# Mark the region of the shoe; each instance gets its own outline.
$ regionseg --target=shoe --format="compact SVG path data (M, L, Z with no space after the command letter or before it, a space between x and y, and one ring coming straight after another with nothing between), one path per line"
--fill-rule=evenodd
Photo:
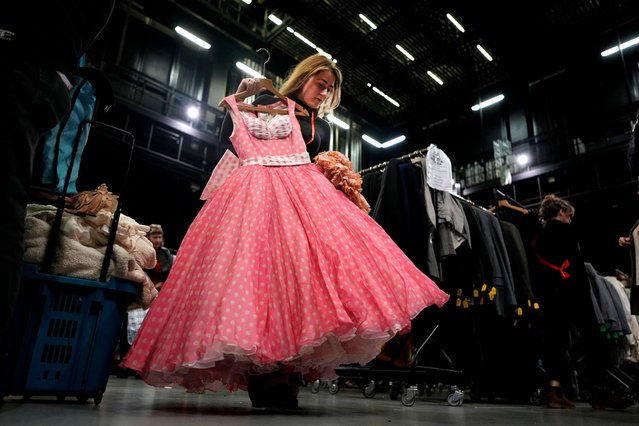
M594 387L591 393L590 403L593 409L600 410L605 410L606 408L613 409L624 409L633 405L634 403L633 399L619 394L612 390L601 387Z
M575 405L572 401L568 400L563 393L562 389L559 387L550 387L547 397L547 404L548 408L559 409L574 409Z

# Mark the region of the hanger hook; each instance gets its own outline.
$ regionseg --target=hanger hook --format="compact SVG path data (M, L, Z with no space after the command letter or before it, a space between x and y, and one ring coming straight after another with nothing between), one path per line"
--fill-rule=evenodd
M265 48L261 47L262 48L259 48L254 52L258 53L262 51L266 53L267 57L265 61L263 62L262 67L262 75L266 75L265 73L265 69L266 65L270 60L271 56L269 51Z

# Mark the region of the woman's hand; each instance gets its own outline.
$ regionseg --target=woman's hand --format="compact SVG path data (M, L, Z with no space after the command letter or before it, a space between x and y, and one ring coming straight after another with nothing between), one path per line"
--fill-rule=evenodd
M242 79L237 89L236 93L238 93L246 91L247 93L246 98L257 94L264 90L264 88L259 86L261 79L257 78L246 78Z
M631 243L630 237L619 237L618 242L619 246L623 247L625 246L629 246Z

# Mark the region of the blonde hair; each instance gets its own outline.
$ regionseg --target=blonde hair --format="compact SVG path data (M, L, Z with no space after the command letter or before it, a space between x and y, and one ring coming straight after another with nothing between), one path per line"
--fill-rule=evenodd
M560 198L553 194L549 194L551 195L546 195L542 201L541 206L539 212L539 216L545 221L553 219L559 215L560 211L564 211L571 216L574 215L575 210L571 203L566 200Z
M335 77L333 88L318 109L318 116L323 117L331 112L339 106L341 99L341 89L342 75L341 71L332 60L321 54L315 54L299 62L289 74L280 91L284 96L299 95L304 86L309 79L320 71L327 70L331 71Z

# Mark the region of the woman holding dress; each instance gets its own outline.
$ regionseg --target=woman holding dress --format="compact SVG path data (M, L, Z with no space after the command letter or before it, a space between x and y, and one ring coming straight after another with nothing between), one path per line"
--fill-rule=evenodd
M162 292L153 304L123 365L137 371L146 382L155 386L181 385L191 392L221 389L247 389L255 407L297 408L296 382L301 374L335 378L334 368L342 364L367 363L379 353L381 345L399 332L408 332L412 319L428 305L443 305L449 298L428 277L421 273L378 225L331 183L311 160L307 148L314 129L317 137L317 120L334 109L340 101L341 72L331 60L315 54L299 63L281 89L288 98L285 106L279 99L272 107L285 107L287 114L275 116L242 112L233 95L225 97L233 127L230 139L238 156L236 168L212 191L185 236ZM305 126L295 115L295 99L309 111L310 126Z

